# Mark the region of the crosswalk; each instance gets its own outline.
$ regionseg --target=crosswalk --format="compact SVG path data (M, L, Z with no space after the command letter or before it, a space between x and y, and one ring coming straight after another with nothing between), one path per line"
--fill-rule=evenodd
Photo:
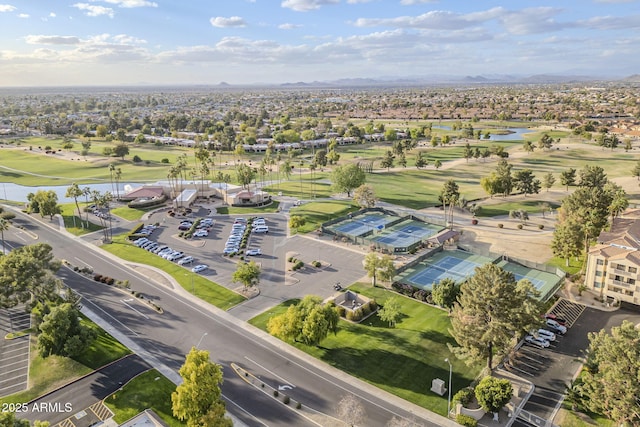
M89 425L94 425L113 417L113 413L101 400L80 412L81 416L77 414L66 419L55 425L54 427L77 427Z
M566 320L566 326L569 328L574 325L586 308L586 306L582 304L579 304L563 298L560 298L556 303L549 311L550 312L558 317Z

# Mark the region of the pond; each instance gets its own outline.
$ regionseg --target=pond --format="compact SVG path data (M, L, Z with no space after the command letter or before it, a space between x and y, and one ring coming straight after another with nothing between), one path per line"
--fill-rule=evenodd
M494 141L505 141L520 140L524 139L523 134L535 132L535 129L525 128L504 128L500 129L488 129L490 133L492 130L499 131L507 131L510 133L504 134L491 134L489 140ZM451 130L451 126L445 125L432 125L432 129ZM483 137L482 140L486 140Z
M65 197L66 192L70 185L62 186L41 186L33 187L10 183L0 183L0 199L9 200L19 202L27 202L27 195L41 190L47 191L52 190L57 194L59 203L69 203L74 201L73 198L69 198ZM112 187L111 183L100 183L94 184L79 185L81 189L88 187L92 190L96 190L102 193L109 191L115 194L116 183ZM127 189L139 187L141 183L120 183L119 188L120 194L126 193ZM84 201L84 195L77 200Z

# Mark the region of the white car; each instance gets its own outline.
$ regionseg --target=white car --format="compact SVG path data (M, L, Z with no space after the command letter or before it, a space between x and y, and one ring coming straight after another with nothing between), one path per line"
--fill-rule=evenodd
M549 347L550 343L546 340L532 336L533 335L528 335L525 337L525 341L530 344L539 348L545 348Z
M225 247L224 251L223 249L223 254L227 255L230 254L235 253L239 251L239 248L237 247Z
M208 269L208 266L203 264L200 264L195 266L190 270L195 273L199 273Z
M200 229L195 232L194 232L193 236L196 237L207 237L208 235L208 231L205 229Z
M257 248L258 249L250 249L246 251L246 255L249 256L254 256L261 255L261 249Z
M546 326L550 328L553 331L555 331L555 333L564 334L567 332L567 328L556 321L552 319L546 319Z
M256 233L268 233L269 229L268 226L262 225L263 226L258 226L253 228L253 232Z
M546 329L538 329L536 333L538 337L546 340L551 342L556 341L556 334Z
M175 261L183 257L184 255L184 253L182 252L177 252L175 253L174 253L168 257L167 256L167 260L171 261Z
M265 226L266 224L266 222L263 218L262 220L254 220L252 223L252 227L254 227L254 228L258 226Z
M195 258L192 256L186 256L178 261L177 264L180 265L185 265L194 262Z

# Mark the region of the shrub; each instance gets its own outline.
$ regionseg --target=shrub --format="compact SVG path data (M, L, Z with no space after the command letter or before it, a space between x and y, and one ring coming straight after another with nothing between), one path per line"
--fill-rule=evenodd
M290 402L290 397L286 395L283 398L283 403L288 405Z
M337 306L336 308L337 312L340 317L345 317L346 313L346 311L345 307L341 306Z
M296 409L301 409L302 407L302 405L299 401L296 405Z
M166 164L170 163L169 162L169 159L167 158L163 158L162 160L161 158L161 163Z
M517 227L519 229L523 229L523 224L518 224Z
M498 228L503 228L504 226L504 224L500 223L498 224L497 225Z
M370 308L372 312L376 311L378 307L378 305L376 301L375 300L371 300L369 303Z
M363 311L362 307L361 307L354 310L353 311L353 315L351 320L355 322L359 322L363 317Z
M321 267L321 263L318 261L313 261L312 264L314 267L319 268Z
M290 257L286 260L289 262L294 262L295 258L294 257Z
M462 414L458 414L456 417L456 421L457 423L466 427L477 427L478 423L474 418L467 415Z
M304 267L304 262L299 260L298 260L295 265L294 268L296 269L300 269Z
M274 390L273 393L274 397L278 397L279 395L279 394L278 390Z
M142 160L138 155L134 155L133 159L132 159L134 163L138 163L142 162Z
M544 225L543 224L539 224L538 227L538 229L542 230L544 229Z
M464 406L468 405L472 400L474 396L474 392L473 388L469 387L465 387L454 394L453 398L452 396L452 401L461 403Z
M102 278L102 275L98 274L97 273L94 277L94 281L100 282Z
M115 281L115 279L110 277L109 277L106 282L109 285L114 285Z
M473 224L471 225L476 225L478 224L478 220L476 219L472 219L471 223Z
M361 307L362 311L363 317L365 317L371 313L370 305L368 302Z

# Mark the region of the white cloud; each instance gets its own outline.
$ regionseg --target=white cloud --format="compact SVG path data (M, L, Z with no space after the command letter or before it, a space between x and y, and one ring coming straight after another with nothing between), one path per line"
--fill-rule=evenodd
M158 7L157 3L144 0L101 0L107 3L117 5L122 8L127 8L148 7ZM90 0L94 2L98 0Z
M554 16L560 13L561 9L550 7L538 7L534 8L527 8L520 11L511 11L504 13L500 20L508 32L519 35L542 33L561 30L575 25L571 23L560 23L555 20Z
M92 17L96 17L104 15L108 16L113 19L114 15L114 9L100 6L91 5L87 3L76 3L71 6L85 12L86 15Z
M247 25L243 18L237 16L233 16L228 18L224 17L214 17L210 18L210 22L212 26L221 28L236 27L244 27Z
M54 18L57 16L56 13L52 12L49 14L49 17Z
M630 15L622 17L606 16L594 17L583 21L579 21L576 25L587 28L601 30L615 30L636 29L640 27L640 15Z
M401 0L400 3L402 5L415 5L419 4L432 3L436 2L436 0Z
M0 4L0 13L3 12L11 12L16 10L17 8L14 6L7 4Z
M21 13L17 15L19 18L26 19L30 17L30 15L25 13Z
M595 3L610 4L615 4L632 3L637 0L594 0Z
M301 26L303 25L289 23L279 24L278 28L284 30L290 30L303 27Z
M60 36L56 35L52 36L40 35L29 35L25 37L26 43L31 44L59 45L76 45L81 43L81 41L78 37L74 36Z
M291 9L295 11L302 12L319 9L321 7L325 5L338 4L340 0L283 0L280 7Z
M368 3L375 0L347 0L348 5L349 4L353 4Z

